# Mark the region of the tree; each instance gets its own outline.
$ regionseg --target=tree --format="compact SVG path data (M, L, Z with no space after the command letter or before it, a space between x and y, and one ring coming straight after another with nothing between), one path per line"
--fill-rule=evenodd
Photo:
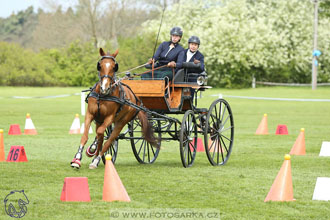
M101 5L103 1L104 0L79 0L77 7L76 5L78 15L79 15L82 20L81 24L85 32L90 34L91 38L94 42L94 45L96 49L98 46L98 29L99 31L98 23L101 12L100 11Z
M311 82L311 68L313 4L309 1L294 0L290 1L284 0L259 0L255 1L247 0L216 1L210 0L190 0L180 5L175 5L166 11L160 38L164 41L168 39L168 31L173 26L181 26L185 32L182 41L187 48L187 39L192 35L198 35L201 40L200 50L204 53L207 69L212 86L241 87L250 86L253 74L259 80L270 80L280 82ZM319 31L320 39L320 47L324 53L322 59L323 64L319 73L323 76L322 80L329 80L327 67L329 63L329 34L329 19L322 19L320 23ZM158 30L159 20L153 20L144 24L147 33L154 33Z
M330 18L330 0L320 0L320 4L319 13L321 17L325 17Z
M78 23L78 19L71 8L68 8L66 12L62 12L62 8L59 6L55 12L51 12L47 13L41 12L38 13L38 17L39 23L34 31L32 35L33 37L33 47L36 51L42 48L56 48L63 47L67 45L73 41L78 39L82 39L81 36L83 32L76 23Z
M23 11L18 12L17 14L13 14L9 17L0 21L0 41L15 42L16 42L24 46L29 46L32 40L32 33L36 26L38 22L38 18L37 15L33 12L33 8L32 6Z

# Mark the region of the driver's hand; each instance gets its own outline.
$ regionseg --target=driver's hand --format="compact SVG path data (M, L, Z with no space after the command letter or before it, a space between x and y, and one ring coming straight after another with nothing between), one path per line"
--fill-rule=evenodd
M200 61L194 58L194 64L196 64L200 63Z
M176 63L173 61L172 61L168 63L167 66L173 68L177 67L176 66Z
M150 58L147 63L148 64L152 64L154 61L154 59L152 58Z

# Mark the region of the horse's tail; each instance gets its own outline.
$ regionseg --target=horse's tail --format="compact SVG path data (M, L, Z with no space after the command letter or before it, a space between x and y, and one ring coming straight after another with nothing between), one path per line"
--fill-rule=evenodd
M153 147L160 148L160 141L155 137L154 132L154 131L151 124L149 123L148 118L146 112L142 111L139 111L138 115L137 115L141 123L142 129L143 134L146 141L150 143Z

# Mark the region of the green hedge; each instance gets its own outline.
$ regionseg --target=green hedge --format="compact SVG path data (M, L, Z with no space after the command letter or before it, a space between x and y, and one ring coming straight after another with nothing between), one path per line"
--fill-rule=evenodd
M53 49L47 49L43 50L38 53L23 48L17 44L8 43L4 42L0 42L0 85L13 86L92 86L98 79L96 65L99 58L99 53L98 49L94 47L92 42L86 42L74 41L67 48ZM141 64L145 63L152 54L151 49L145 49L149 39L142 37L137 37L134 39L119 39L120 46L117 61L119 64L119 72ZM104 48L105 50L110 48L110 52L114 52L117 48L111 48L108 43Z

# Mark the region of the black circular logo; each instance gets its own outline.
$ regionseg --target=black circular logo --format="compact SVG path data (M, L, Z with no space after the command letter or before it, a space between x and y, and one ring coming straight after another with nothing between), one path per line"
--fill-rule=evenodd
M4 200L5 206L5 210L8 216L16 218L20 218L24 217L27 212L27 206L25 205L29 204L29 201L23 190L19 191L12 191L6 196Z

